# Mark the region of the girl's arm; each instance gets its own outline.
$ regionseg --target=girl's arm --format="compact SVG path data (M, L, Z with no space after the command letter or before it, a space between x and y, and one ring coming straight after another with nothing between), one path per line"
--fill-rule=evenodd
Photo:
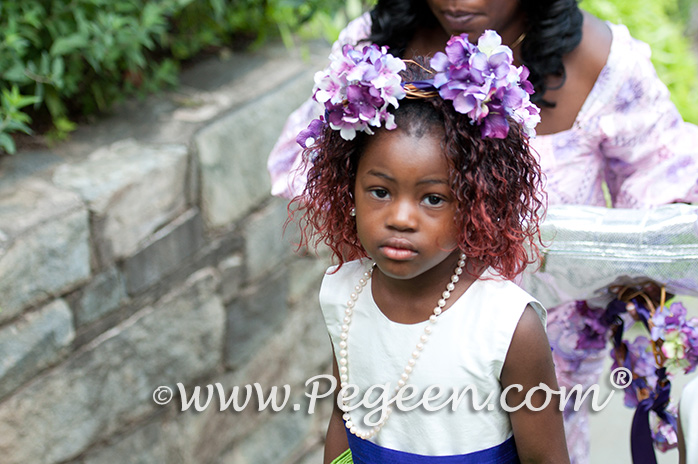
M523 389L511 388L506 397L507 404L513 409L524 402L528 391L542 383L555 391L559 390L555 374L548 338L538 316L531 306L527 306L519 321L506 357L501 376L501 382L503 390L512 385L520 385ZM562 464L570 462L566 445L562 413L559 409L559 395L551 395L552 399L547 407L539 411L532 411L525 406L509 413L519 457L522 463L547 463ZM531 406L537 408L544 404L546 394L542 391L537 391L532 397Z
M334 408L329 423L326 436L324 455L324 464L329 464L341 454L348 449L348 443L343 418L343 414L337 404L337 397L340 387L340 381L338 371L338 366L333 352L333 363L332 371L337 383L334 395Z

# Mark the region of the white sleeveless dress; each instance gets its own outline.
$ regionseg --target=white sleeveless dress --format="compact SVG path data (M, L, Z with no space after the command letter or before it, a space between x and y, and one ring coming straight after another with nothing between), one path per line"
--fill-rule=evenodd
M508 413L500 407L500 375L514 332L526 306L531 304L545 328L546 311L536 300L515 284L487 272L439 317L407 383L415 386L416 397L406 403L414 406L428 386L439 386L444 396L428 403L435 408L445 403L444 408L431 412L420 406L411 411L403 412L396 407L381 431L368 441L348 435L355 462L389 462L391 451L399 452L394 462L411 462L410 457L429 456L429 462L434 462L434 455L446 458L443 462L519 462L513 458L501 460L500 452L515 450ZM348 338L348 383L358 385L362 396L371 386L389 384L387 392L392 394L399 378L427 323L403 324L390 321L375 304L369 283L359 297L354 310ZM324 278L320 294L320 303L335 352L339 353L340 334L347 302L362 275L373 264L368 259L346 263L336 272L331 267ZM379 407L374 405L352 411L352 420L361 425L363 415ZM455 391L458 396L467 386L471 388L453 411L454 401L447 401ZM372 459L373 453L384 453L383 457ZM368 417L375 421L380 415L376 413ZM495 460L487 460L490 454L495 455ZM379 388L372 399L383 391ZM478 411L473 406L485 405Z

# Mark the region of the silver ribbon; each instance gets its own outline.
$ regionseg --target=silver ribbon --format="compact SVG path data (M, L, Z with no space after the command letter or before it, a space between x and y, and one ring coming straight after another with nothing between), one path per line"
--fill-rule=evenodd
M607 288L612 285L627 285L649 279L666 286L668 293L698 296L698 205L672 204L648 209L612 209L601 207L566 205L549 207L541 229L544 247L540 271L532 272L534 265L524 274L522 286L548 308L567 301L600 298L608 294Z

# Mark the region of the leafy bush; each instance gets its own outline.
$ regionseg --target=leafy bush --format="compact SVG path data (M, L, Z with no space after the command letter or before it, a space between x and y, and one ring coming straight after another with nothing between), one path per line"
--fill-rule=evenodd
M698 124L698 61L692 50L690 41L685 34L687 26L686 22L693 4L690 0L583 0L579 6L605 20L626 25L634 37L648 43L652 50L652 61L660 77L670 90L672 99L685 120Z
M279 35L290 48L296 34L334 40L345 23L371 5L376 0L350 0L346 2L327 0L24 0L16 2L0 1L0 151L15 152L15 144L10 134L19 132L30 133L31 121L50 123L50 138L63 138L75 127L74 118L106 110L116 101L135 94L142 95L176 83L180 64L210 49L235 46L257 46L269 38ZM626 24L634 36L649 43L653 51L653 61L660 76L671 90L673 99L686 120L698 123L698 85L695 77L698 66L683 33L692 2L688 0L583 0L582 7L604 19Z
M62 138L75 127L71 119L108 109L110 105L126 96L151 92L176 82L180 63L208 49L225 46L259 44L269 37L281 33L289 41L290 33L319 15L331 16L338 3L330 0L55 0L24 0L16 2L0 2L0 149L13 154L15 147L10 134L18 131L30 133L30 119L51 121L51 136Z

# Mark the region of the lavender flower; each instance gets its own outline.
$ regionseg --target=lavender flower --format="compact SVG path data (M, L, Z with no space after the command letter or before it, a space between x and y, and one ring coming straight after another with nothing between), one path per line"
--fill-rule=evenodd
M685 353L687 366L683 369L686 374L693 372L698 365L698 318L694 317L688 321L684 325L681 330L686 348Z
M628 367L634 374L631 388L624 389L624 404L628 407L635 408L639 403L637 395L637 390L647 388L652 390L656 384L657 378L655 371L656 365L651 347L650 340L643 336L638 336L633 342L625 344L627 348L627 354L624 366L619 365L618 361L615 357L615 349L610 352L614 360L611 369L619 367Z
M668 366L682 369L687 373L694 371L698 365L698 317L686 321L686 308L679 302L675 302L668 308L656 311L652 319L651 338L657 342L661 342L661 349Z
M608 339L609 327L602 316L605 310L602 308L597 308L589 306L586 301L576 301L576 311L573 313L572 318L579 321L577 325L579 328L578 332L579 336L576 347L577 349L588 350L600 350L605 348Z
M389 106L398 107L398 100L405 96L399 72L406 68L403 61L387 53L387 48L374 45L365 46L361 51L349 45L344 45L341 56L334 58L328 69L315 74L316 85L314 95L315 100L325 105L327 121L332 129L339 130L342 138L352 140L356 135L356 131L363 131L372 134L371 126L380 127L382 123L389 131L395 128L394 117L388 110Z
M300 132L295 141L303 148L308 148L314 144L320 136L325 125L324 118L320 116L320 118L312 120L309 125L306 129Z
M456 111L468 115L474 124L481 125L482 137L505 138L510 127L506 116L511 116L520 122L529 136L535 136L534 126L540 121L539 110L530 100L530 95L533 91L532 85L527 81L528 72L527 68L513 66L513 55L509 48L501 44L501 38L496 32L488 30L479 38L477 47L467 40L467 34L452 37L447 44L445 53L437 52L431 61L431 65L437 73L434 79L434 84L442 98L452 100Z
M665 452L678 446L678 440L677 431L672 424L665 421L654 412L650 416L652 437L656 447L662 452ZM675 421L678 416L678 409L675 403L669 403L665 410L666 413L674 418Z
M678 330L685 323L686 309L681 303L674 303L668 308L662 308L661 310L657 310L652 318L653 324L651 331L651 338L656 341L663 337L666 333Z

